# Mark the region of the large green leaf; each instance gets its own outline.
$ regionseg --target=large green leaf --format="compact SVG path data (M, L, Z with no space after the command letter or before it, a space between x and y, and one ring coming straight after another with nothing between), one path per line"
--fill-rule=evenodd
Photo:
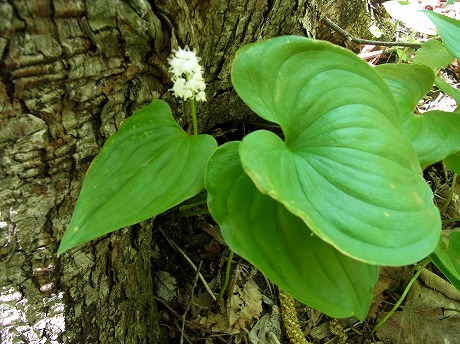
M372 298L372 291L378 276L378 267L361 263L342 254L313 234L301 219L297 218L282 205L271 198L259 192L250 179L243 171L238 154L239 142L230 142L219 148L210 159L206 174L206 187L208 191L208 206L213 217L220 226L225 240L232 250L253 264L275 283L297 299L333 317L348 317L354 315L362 320L366 317Z
M110 137L92 163L85 178L73 216L58 250L59 254L69 249L120 228L140 222L163 212L200 192L204 187L204 174L207 161L217 146L215 139L208 135L190 136L176 123L166 102L157 100L130 116L114 135Z
M432 11L424 10L420 12L422 12L432 21L438 31L445 46L447 51L456 58L460 58L460 21Z
M432 87L434 80L434 74L430 68L422 65L392 64L386 64L375 68L386 81L396 98L404 128L410 139L415 149L421 164L424 165L430 164L441 160L453 153L460 150L460 113L457 112L429 111L421 115L414 115L414 109L419 101Z
M367 263L386 265L404 265L423 258L433 251L440 237L440 216L432 201L432 192L424 181L417 157L408 138L403 131L396 102L384 80L368 65L351 52L328 43L294 36L287 36L248 45L238 52L233 65L232 74L233 83L238 94L258 115L281 126L285 137L285 143L273 133L265 131L253 132L244 138L239 150L243 168L261 192L270 196L286 206L288 210L302 219L314 233L343 253Z
M453 285L460 291L460 231L456 230L457 231L450 231L448 236L443 235L443 239L440 243L436 249L430 256L430 258L433 262L442 272L451 283Z

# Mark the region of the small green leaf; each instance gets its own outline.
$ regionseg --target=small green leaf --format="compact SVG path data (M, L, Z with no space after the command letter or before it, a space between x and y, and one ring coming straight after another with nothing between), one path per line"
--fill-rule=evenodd
M438 31L445 46L447 51L453 56L460 59L460 21L435 12L434 11L422 10L422 11L433 23Z
M423 44L421 48L416 51L413 61L414 64L426 65L427 66L434 70L438 70L446 67L453 61L454 57L448 53L444 46L440 41L436 40L429 40Z
M458 175L460 175L460 151L453 154L452 154L443 160L443 161L448 168L453 171Z
M115 134L109 138L92 163L85 178L73 216L57 252L60 254L71 248L123 227L131 225L155 216L197 194L204 188L204 174L207 161L218 145L210 135L189 136L175 121L166 102L158 100L139 110L126 120Z
M454 286L460 291L460 231L451 231L447 239L444 235L442 240L436 249L430 256L430 258L437 267L446 277L451 283Z
M429 111L421 115L415 115L413 112L419 100L431 89L434 79L433 71L429 67L421 65L393 64L386 64L374 68L388 84L397 102L405 130L411 140L421 164L426 165L439 161L451 154L460 150L460 113L455 112Z
M404 265L426 257L436 248L440 235L440 216L432 201L432 192L424 180L417 157L408 138L403 131L396 102L384 81L372 68L349 51L324 42L293 36L287 36L248 45L238 52L233 65L232 78L237 93L258 115L281 125L285 138L285 142L271 132L257 131L245 136L239 149L243 168L260 191L281 203L291 212L302 219L315 234L341 252L363 262L382 265Z
M206 174L206 188L208 192L208 204L210 212L219 225L226 242L232 250L253 264L280 287L300 301L333 317L348 317L354 315L362 320L366 317L372 298L372 291L378 276L378 267L361 263L342 254L313 234L303 222L292 214L281 204L258 191L251 180L243 171L238 154L239 142L230 142L218 148L209 161Z

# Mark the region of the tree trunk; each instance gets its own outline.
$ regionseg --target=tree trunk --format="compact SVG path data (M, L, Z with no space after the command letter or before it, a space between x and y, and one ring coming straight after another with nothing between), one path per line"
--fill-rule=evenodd
M127 0L121 1L12 0L0 2L0 178L0 343L159 343L159 323L155 304L152 279L154 253L153 220L114 233L57 257L57 247L70 219L86 170L104 142L132 112L156 98L169 100L179 122L184 126L190 119L183 114L185 107L173 98L168 90L171 86L167 71L167 58L173 48L186 45L197 50L205 68L208 103L200 104L199 113L200 132L232 119L244 119L252 116L250 110L240 101L231 87L229 69L237 48L253 41L286 34L295 34L313 37L321 31L326 38L330 30L317 25L317 16L335 14L335 19L346 28L352 16L344 12L339 16L329 5L338 2L327 0L306 1L258 0L219 1L199 0ZM353 0L339 10L352 12L362 19L366 1Z

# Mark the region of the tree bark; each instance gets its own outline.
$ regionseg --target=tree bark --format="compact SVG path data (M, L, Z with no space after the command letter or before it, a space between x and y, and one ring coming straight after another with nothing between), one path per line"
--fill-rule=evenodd
M254 116L235 94L230 82L230 66L236 50L247 43L284 34L295 34L312 37L331 32L318 24L317 17L330 13L334 1L320 0L305 1L259 0L218 1L202 0L119 0L113 1L13 0L0 2L0 178L0 343L159 343L159 323L155 304L152 279L154 253L153 220L114 233L57 257L57 247L70 219L86 170L104 142L132 112L156 98L163 98L171 103L175 115L182 126L189 122L185 107L173 98L168 90L171 86L167 70L167 59L172 49L186 45L197 50L203 61L209 101L199 107L200 132L232 119L246 119ZM349 8L360 18L365 17L365 1L353 0ZM333 18L346 29L351 16L344 13ZM337 15L337 7L331 13Z

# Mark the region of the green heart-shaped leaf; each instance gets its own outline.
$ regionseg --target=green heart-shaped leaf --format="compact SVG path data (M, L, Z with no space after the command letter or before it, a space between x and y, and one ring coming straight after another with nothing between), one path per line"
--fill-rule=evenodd
M422 12L432 21L438 31L445 46L447 51L456 58L460 58L460 21L432 11L424 10L420 12Z
M393 93L396 98L404 128L410 139L417 153L419 160L422 165L427 165L441 160L453 153L460 150L460 113L455 112L429 111L421 115L414 115L414 109L419 101L431 88L434 81L434 75L432 71L429 67L418 65L396 64L390 65L388 64L379 66L375 68L388 84Z
M216 141L209 135L190 136L176 123L166 102L157 100L135 113L124 122L119 130L109 138L92 163L85 178L73 216L58 250L58 255L69 249L120 228L134 224L159 214L200 192L204 187L204 173L208 159L217 147Z
M432 201L432 192L424 180L417 157L408 138L403 131L396 102L384 80L368 65L349 51L325 42L309 40L301 37L287 36L248 45L238 52L233 65L232 78L237 94L261 117L280 124L285 136L285 142L271 132L261 131L253 132L244 138L239 150L243 168L260 191L285 205L288 210L302 219L314 233L343 253L370 264L389 265L404 265L426 257L436 248L440 235L440 216Z
M275 283L297 299L333 317L347 317L355 315L362 320L366 317L372 298L372 291L378 276L378 267L361 263L342 254L313 234L301 219L297 218L282 205L271 198L259 192L250 179L244 172L241 166L238 154L239 142L230 142L218 148L209 161L206 174L206 187L208 191L208 204L210 212L221 228L223 236L230 248L253 264Z
M460 291L460 231L456 230L449 233L448 237L444 237L436 249L430 256L430 258L433 262L443 273L450 282Z
M408 121L403 124L419 157L420 163L424 165L435 163L460 150L460 113L456 112L447 112L435 110L419 115L414 115Z
M434 70L438 70L446 67L453 61L454 57L448 53L444 46L441 42L437 40L431 39L424 43L423 43L421 48L417 50L414 56L413 61L414 64L419 64L428 66Z
M432 87L434 82L434 72L428 66L422 65L396 64L387 64L383 65L380 65L374 68L387 83L395 99L398 107L402 122L404 122L413 115L414 110L420 99L425 96Z

